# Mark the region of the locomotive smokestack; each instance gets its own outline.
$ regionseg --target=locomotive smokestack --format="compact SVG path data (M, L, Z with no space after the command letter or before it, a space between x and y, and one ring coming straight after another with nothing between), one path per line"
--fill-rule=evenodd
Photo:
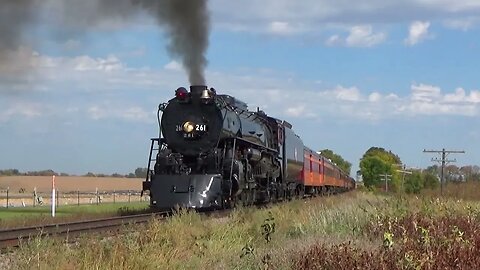
M201 94L203 91L208 89L207 86L203 85L194 85L190 86L190 91L192 95L201 95Z
M208 90L207 86L203 85L192 85L191 87L190 85L190 90L191 96L195 99L200 99L202 95L203 91Z

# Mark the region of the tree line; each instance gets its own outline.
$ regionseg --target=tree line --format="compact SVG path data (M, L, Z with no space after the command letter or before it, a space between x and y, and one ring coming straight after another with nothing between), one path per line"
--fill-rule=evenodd
M441 166L436 165L430 166L425 169L415 168L411 168L407 169L408 173L405 172L403 163L399 156L380 147L372 147L365 152L360 161L360 169L358 173L362 178L364 186L371 189L386 189L387 184L389 191L397 192L418 193L423 189L434 189L440 185ZM480 166L473 165L458 167L454 165L445 166L444 173L444 181L455 182L476 181L480 181Z
M425 169L415 168L407 168L408 173L402 173L405 168L400 157L393 152L380 147L370 147L364 154L360 160L359 169L356 175L361 177L361 181L366 188L373 189L384 189L388 186L388 191L397 192L418 193L423 189L434 189L440 185L440 175L441 167L437 165L430 166ZM480 181L480 166L472 165L458 167L454 165L447 165L444 170L444 181L453 182ZM52 170L21 172L16 169L8 169L6 170L0 170L0 176L70 176L66 173L58 173ZM89 172L81 176L90 177L140 178L145 178L148 172L147 168L143 168L139 167L133 172L124 175L119 173L107 174ZM339 167L346 173L350 175L352 164L344 159L341 155L335 153L329 149L320 150L321 155L329 159ZM384 182L386 177L388 184Z
M22 172L17 169L7 169L3 170L0 170L0 176L53 176L51 175L60 176L74 176L76 175L71 175L67 173L60 173L50 169L46 170L34 171ZM89 172L80 176L89 177L104 177L127 178L145 178L147 174L147 168L143 168L139 167L133 172L127 174L123 174L115 173L111 174L97 173Z

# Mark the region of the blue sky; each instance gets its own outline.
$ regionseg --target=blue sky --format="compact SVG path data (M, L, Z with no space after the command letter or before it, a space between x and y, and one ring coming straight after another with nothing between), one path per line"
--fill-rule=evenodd
M413 167L431 166L431 155L422 153L423 148L465 150L466 154L456 155L457 165L480 164L479 146L480 84L478 69L480 61L480 2L475 0L456 1L452 0L368 0L355 3L346 0L296 1L277 0L232 2L223 0L211 0L208 5L211 12L211 28L206 77L208 85L222 92L237 96L254 108L258 106L272 116L288 120L307 145L314 149L330 148L353 163L355 170L363 153L371 146L383 147L399 155L404 163ZM19 61L0 65L0 168L17 168L24 171L47 169L70 173L82 174L90 171L108 173L127 173L146 165L150 138L158 135L155 112L158 104L167 101L178 86L188 86L188 80L179 60L170 57L166 49L167 40L162 29L145 13L130 19L107 19L92 23L78 31L69 31L77 25L61 26L54 19L38 21L35 25L24 29L22 43L7 52ZM41 18L49 18L47 9ZM20 64L28 60L28 69Z

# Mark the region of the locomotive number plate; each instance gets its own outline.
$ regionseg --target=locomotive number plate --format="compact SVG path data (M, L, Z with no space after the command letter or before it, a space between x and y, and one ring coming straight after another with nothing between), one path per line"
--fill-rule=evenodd
M198 133L207 132L208 130L208 125L204 124L194 124L191 122L187 122L182 125L176 125L175 130L175 131L179 132L192 133Z
M205 124L196 124L195 127L195 131L199 132L203 132L207 131L207 125Z

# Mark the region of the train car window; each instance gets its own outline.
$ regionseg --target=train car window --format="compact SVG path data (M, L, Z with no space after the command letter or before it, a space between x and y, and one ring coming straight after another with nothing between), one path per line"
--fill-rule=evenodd
M309 163L310 161L310 172L314 171L312 170L313 168L312 164L313 160L312 161L312 156L310 153Z

